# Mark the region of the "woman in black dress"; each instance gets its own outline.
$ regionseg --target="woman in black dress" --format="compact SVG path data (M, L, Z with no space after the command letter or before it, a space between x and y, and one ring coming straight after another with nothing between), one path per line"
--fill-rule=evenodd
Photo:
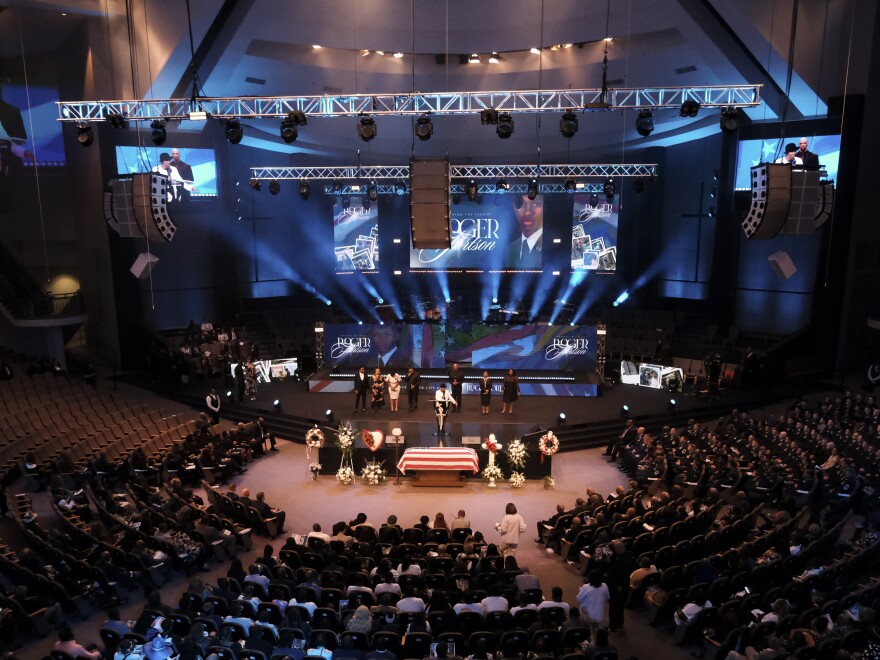
M512 414L514 402L518 399L519 393L519 388L518 379L513 369L508 369L502 385L502 396L503 404L502 415L506 412Z
M380 369L376 368L371 379L371 412L375 412L383 407L384 403L384 398L385 380L381 373Z
M492 385L487 371L484 371L480 382L480 399L483 414L489 414L490 405L491 399Z

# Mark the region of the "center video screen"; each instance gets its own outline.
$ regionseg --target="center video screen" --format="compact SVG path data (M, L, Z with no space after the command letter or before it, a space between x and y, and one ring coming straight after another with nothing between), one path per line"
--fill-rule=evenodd
M216 197L218 193L215 155L212 149L195 148L116 146L117 174L122 175L154 171L168 176L173 185L169 193L173 198L168 201L179 201L193 197Z
M451 249L410 249L410 268L421 270L471 269L482 271L519 270L541 270L543 266L543 234L545 195L539 194L531 201L526 195L510 194L486 195L482 204L464 199L458 204L451 206Z
M55 88L0 81L0 176L10 175L37 164L41 166L62 166L66 162L62 132L62 124L57 121L57 110L58 92Z
M751 190L751 167L764 163L773 163L783 156L786 145L792 144L800 149L800 142L803 137L795 135L782 138L766 139L742 140L738 143L735 189L739 191ZM840 135L817 135L806 137L808 151L818 156L818 162L823 178L833 181L837 180L840 151Z
M353 196L348 206L343 206L340 196L335 198L332 210L333 216L333 229L336 272L374 272L379 270L378 221L378 210L376 204L364 209L360 196Z
M585 270L601 272L616 272L618 225L619 196L612 202L605 201L596 194L575 194L573 206L571 250L571 270Z

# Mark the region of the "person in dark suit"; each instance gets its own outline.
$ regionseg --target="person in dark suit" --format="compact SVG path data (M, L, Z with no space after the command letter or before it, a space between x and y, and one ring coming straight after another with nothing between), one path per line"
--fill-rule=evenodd
M457 403L454 408L454 412L460 413L462 405L462 389L464 378L464 373L459 367L458 363L454 363L448 372L451 388L451 396Z
M362 365L358 370L354 377L354 390L356 395L355 408L355 414L358 409L358 403L360 402L361 411L366 413L366 406L367 394L370 390L370 377L365 373L365 369Z
M799 148L795 155L802 160L804 169L809 170L818 170L820 166L819 162L818 155L808 150L808 142L807 138L801 138L799 141Z
M489 414L490 410L492 388L492 384L487 371L484 371L480 382L480 400L483 414Z
M174 147L171 152L171 162L173 166L177 168L178 172L183 180L189 183L193 183L193 171L191 166L185 162L181 160L180 150ZM198 190L194 184L188 192L198 192Z
M612 457L608 460L615 460L621 449L635 440L638 433L637 427L634 427L634 419L627 419L625 429L615 438L610 441L606 447L605 455Z
M410 367L404 379L407 389L409 408L410 413L418 409L418 401L420 382L420 374L412 367Z
M504 263L505 267L510 268L531 269L542 267L542 244L544 195L538 195L533 199L529 199L527 195L515 195L515 212L521 235L507 246Z

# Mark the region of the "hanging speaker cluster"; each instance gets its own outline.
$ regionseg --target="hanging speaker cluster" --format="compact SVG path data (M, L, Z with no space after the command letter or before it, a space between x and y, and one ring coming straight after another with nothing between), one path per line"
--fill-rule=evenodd
M820 180L819 172L794 168L786 164L763 164L751 168L751 207L741 226L748 239L770 239L780 234L800 234L812 232L823 224L830 215L833 206L834 196L833 182Z

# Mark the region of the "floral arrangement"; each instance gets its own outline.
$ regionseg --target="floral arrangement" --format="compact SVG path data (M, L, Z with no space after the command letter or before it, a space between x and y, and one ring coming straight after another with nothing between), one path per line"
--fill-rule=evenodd
M558 438L554 435L552 431L549 431L541 437L538 443L539 449L542 455L541 460L543 462L545 456L551 456L558 452L559 448L559 443Z
M545 489L551 489L555 487L555 482L551 475L545 475L543 478L543 484Z
M518 438L514 438L508 446L506 453L508 463L513 468L522 468L524 467L529 456L524 443Z
M382 445L384 441L384 433L380 430L370 431L365 428L362 432L362 440L366 448L375 453Z
M325 435L323 431L316 426L305 433L305 439L307 447L320 449L324 445L325 439Z
M313 480L317 478L319 472L322 468L322 464L315 462L311 462L308 467L309 471L313 474Z
M372 460L364 467L361 473L361 477L365 480L367 484L376 485L385 481L387 477L386 470L384 467L384 462L379 462Z
M491 481L494 480L500 480L504 479L503 473L500 468L496 465L488 465L481 473L483 478Z
M355 438L355 431L348 422L343 422L338 428L336 432L337 439L336 444L337 448L341 451L343 455L351 454L353 450Z
M498 453L502 449L503 445L496 440L496 436L491 432L485 442L481 445L483 449L487 450L493 455Z
M336 480L345 485L349 485L354 481L355 477L354 471L351 467L347 466L341 466L336 474Z
M520 488L524 486L525 482L525 477L523 473L517 472L512 472L509 481L513 488Z

